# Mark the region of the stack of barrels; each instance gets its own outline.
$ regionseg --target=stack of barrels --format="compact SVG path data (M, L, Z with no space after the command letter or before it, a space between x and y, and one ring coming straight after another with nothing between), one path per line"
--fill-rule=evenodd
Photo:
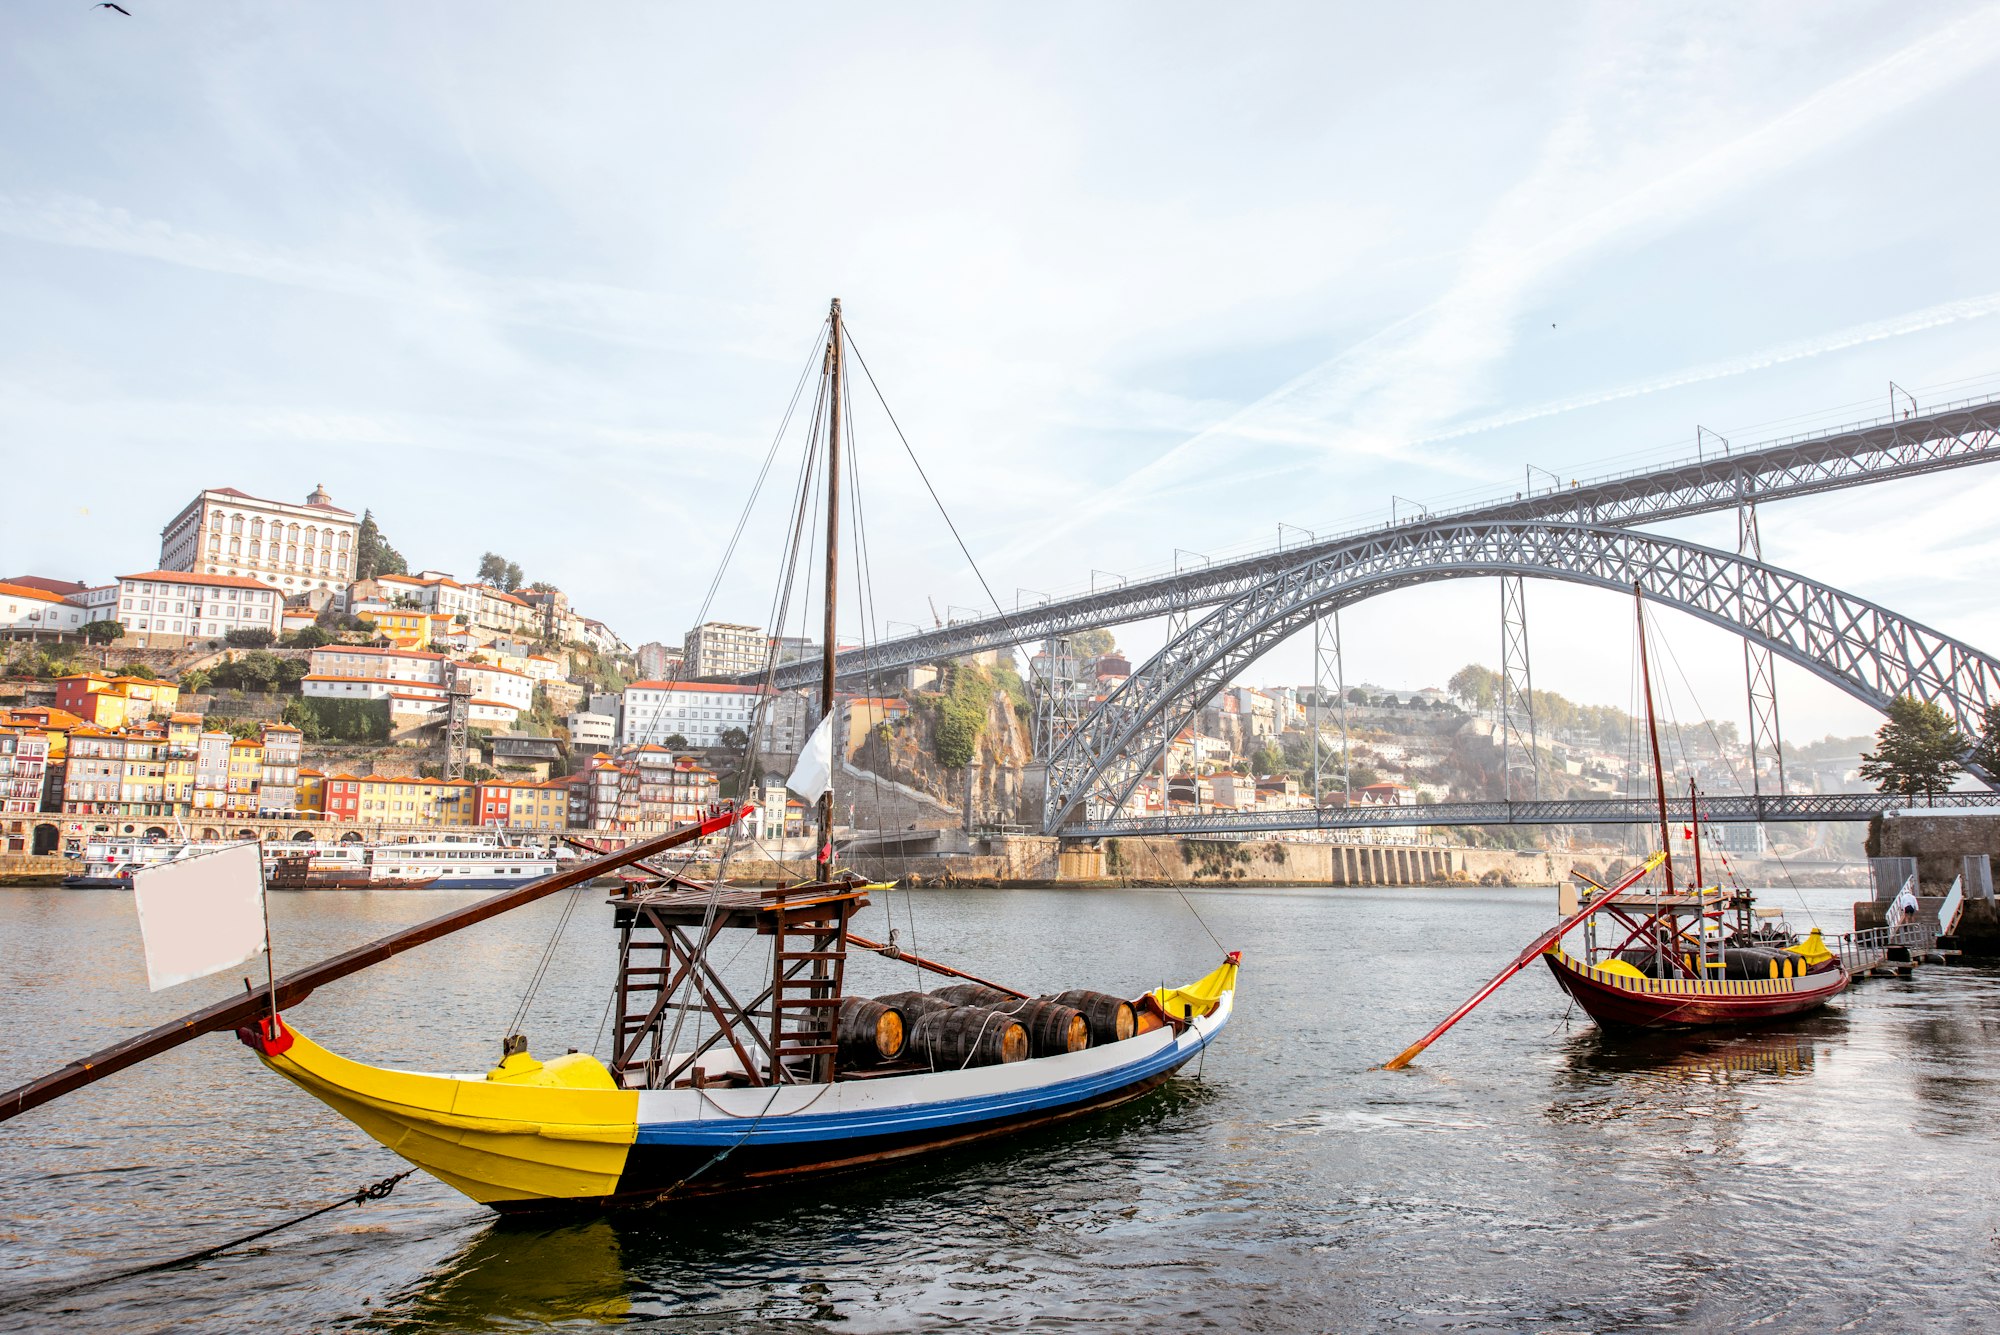
M980 984L963 983L928 992L908 991L872 998L843 998L838 1017L839 1062L849 1067L907 1063L938 1070L1010 1063L1036 1057L1059 1055L1129 1038L1137 1031L1133 1005L1112 995L1078 989L1043 998L1025 998Z

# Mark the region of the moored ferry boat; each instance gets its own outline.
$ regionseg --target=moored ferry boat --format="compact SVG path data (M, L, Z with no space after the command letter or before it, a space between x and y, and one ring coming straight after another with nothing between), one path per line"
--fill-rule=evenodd
M181 860L197 854L204 846L196 841L151 839L136 837L91 838L85 846L82 871L61 881L63 888L82 889L131 889L131 877L139 869Z
M371 851L369 870L374 883L386 885L421 880L436 889L508 889L553 874L576 860L573 853L490 842L437 842L378 844Z
M279 890L330 889L418 889L435 883L437 876L389 873L373 865L374 848L360 843L332 844L295 844L266 844L263 853L267 889Z

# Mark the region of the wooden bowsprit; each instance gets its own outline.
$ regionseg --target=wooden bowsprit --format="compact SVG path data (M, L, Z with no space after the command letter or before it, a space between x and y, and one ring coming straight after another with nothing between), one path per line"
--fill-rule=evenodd
M1424 1037L1381 1066L1385 1070L1400 1070L1479 1005L1508 980L1532 962L1570 930L1635 884L1664 860L1666 855L1662 852L1654 854L1622 880L1539 936L1505 968Z
M232 1031L273 1011L300 1003L320 986L352 974L428 942L590 880L595 877L724 829L756 808L752 804L652 838L447 913L280 978L265 987L205 1007L71 1063L55 1072L0 1094L0 1122L207 1033Z

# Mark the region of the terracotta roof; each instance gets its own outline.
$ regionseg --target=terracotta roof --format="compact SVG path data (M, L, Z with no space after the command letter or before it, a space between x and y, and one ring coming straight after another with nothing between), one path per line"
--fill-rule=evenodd
M208 586L277 591L274 586L246 577L199 574L191 572L156 570L118 576L121 581L140 580Z
M495 665L459 660L454 660L453 666L475 671L497 672L524 678L526 674Z
M19 597L41 602L66 604L68 600L63 596L55 592L11 581L0 581L0 596Z
M10 585L30 588L57 595L63 598L86 591L90 586L78 582L56 580L38 576L27 575L25 576L0 578L0 585Z

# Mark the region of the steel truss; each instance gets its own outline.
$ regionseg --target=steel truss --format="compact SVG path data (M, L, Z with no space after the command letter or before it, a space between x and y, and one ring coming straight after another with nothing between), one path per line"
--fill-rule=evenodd
M2000 699L2000 662L1957 640L1807 577L1703 546L1628 529L1531 521L1435 523L1386 532L1283 571L1212 613L1142 666L1049 755L1043 828L1052 832L1074 824L1097 826L1122 810L1139 775L1171 737L1219 690L1269 649L1336 608L1395 590L1451 578L1518 575L1562 580L1621 591L1640 583L1650 598L1744 635L1879 710L1903 693L1941 704L1968 735L1977 735L1986 705Z
M1528 797L1536 801L1541 798L1539 749L1535 721L1524 580L1518 573L1501 579L1502 641L1500 684L1500 738L1502 758L1502 797L1508 801L1516 798L1514 771L1525 767L1529 772Z
M1306 560L1366 552L1388 534L1457 527L1467 523L1532 520L1623 527L1736 508L1751 494L1759 504L2000 459L2000 398L1951 404L1926 414L1891 418L1721 453L1704 449L1698 456L1671 464L1610 475L1450 511L1419 514L1400 523L1134 581L1000 615L961 622L840 653L836 662L842 679L901 668L1085 630L1153 619L1233 600ZM776 671L776 685L789 689L817 680L814 664L786 664Z
M1064 835L1099 837L1154 835L1236 835L1323 830L1357 830L1468 825L1649 825L1657 822L1658 810L1652 798L1390 805L1240 812L1214 812L1188 816L1119 818L1066 828ZM1932 805L1916 806L1908 796L1874 793L1820 794L1785 796L1700 796L1702 822L1727 824L1818 821L1859 822L1890 811L1939 812L2000 809L2000 791L1941 793ZM1669 799L1669 820L1684 823L1691 820L1688 798Z

